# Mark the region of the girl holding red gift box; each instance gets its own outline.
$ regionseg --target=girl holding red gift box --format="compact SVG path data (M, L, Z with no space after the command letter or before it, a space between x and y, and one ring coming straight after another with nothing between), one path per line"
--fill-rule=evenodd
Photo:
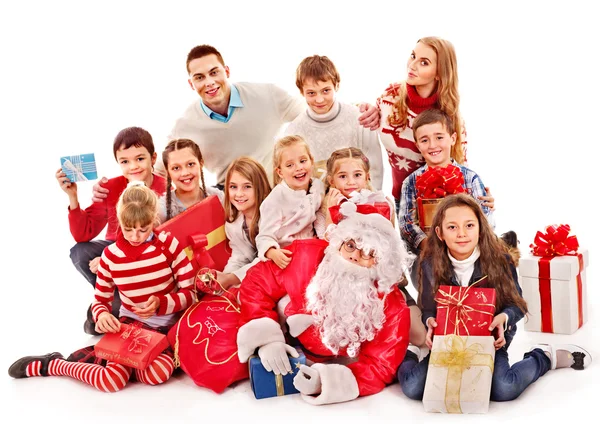
M277 141L274 147L273 158L273 178L276 185L260 206L260 213L259 232L256 238L256 244L259 258L263 261L271 260L281 269L285 269L291 261L291 251L284 249L296 239L309 239L315 236L314 223L319 213L324 192L324 184L318 179L312 177L314 164L314 159L307 143L302 137L295 135L288 135Z
M163 163L167 172L167 187L169 188L159 202L159 218L162 223L172 218L211 195L216 195L222 203L224 198L222 191L216 188L206 186L203 171L204 160L200 148L194 141L187 139L177 139L169 142L162 154ZM171 190L172 185L175 185L175 190Z
M117 215L122 231L115 243L105 248L99 264L95 298L92 309L96 330L101 333L118 333L121 329L121 323L140 322L143 326L164 333L178 320L179 313L194 302L193 288L195 272L183 249L176 239L165 233L157 234L152 231L157 221L158 209L158 200L155 194L141 183L128 186L121 196L117 205ZM9 369L9 375L14 378L41 376L69 376L106 392L115 392L123 388L134 374L136 379L146 384L154 385L163 383L169 379L174 369L172 353L168 350L161 353L142 371L110 361L104 361L95 357L92 348L83 348L65 360L61 354L56 352L40 356L27 356L16 361ZM110 313L115 286L119 291L122 302L119 320Z
M410 174L424 164L424 159L415 144L412 127L413 120L420 113L431 108L439 108L450 116L457 133L457 141L452 150L452 157L458 164L466 164L466 133L463 121L459 112L459 102L457 62L454 46L448 41L437 37L426 37L419 39L407 62L407 76L406 81L391 84L379 98L376 103L381 112L381 121L379 130L382 142L386 149L392 169L393 185L392 193L396 201L397 211L400 204L402 183ZM489 192L480 198L486 207L493 208L494 200Z
M581 369L592 361L588 351L574 345L537 345L524 355L524 359L510 366L507 349L516 332L516 325L527 311L527 305L522 296L515 267L506 251L488 223L479 204L470 195L456 194L445 198L439 205L433 220L434 236L427 238L419 271L419 302L423 309L423 321L427 327L427 345L431 348L434 329L437 325L435 295L440 285L467 287L487 276L487 282L482 287L494 288L496 292L496 313L488 329L495 337L494 345L496 349L491 390L491 401L505 401L515 399L531 384L551 369L566 367ZM409 345L409 351L398 370L398 378L404 394L412 399L421 400L423 396L430 355L420 361L420 349Z

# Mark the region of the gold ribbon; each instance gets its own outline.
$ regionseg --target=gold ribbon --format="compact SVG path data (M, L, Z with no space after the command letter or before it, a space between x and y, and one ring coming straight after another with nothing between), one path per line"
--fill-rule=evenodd
M458 335L460 325L464 328L466 335L470 335L468 330L467 323L471 318L469 314L474 313L479 313L487 315L494 316L495 308L495 304L482 302L465 304L470 294L470 290L480 281L487 277L483 278L469 286L461 293L461 288L457 289L456 293L447 292L439 288L437 293L442 297L435 299L440 309L446 309L447 313L447 317L445 321L444 330L444 334L448 334L447 328L450 320L451 314L455 312L454 327L454 335ZM485 310L475 308L485 306L494 308L494 312L490 312Z
M206 250L210 250L213 247L226 240L225 225L222 225L206 235L207 239L207 243ZM193 260L194 256L194 252L191 246L184 247L184 251L189 260Z
M459 336L449 335L444 338L445 351L434 350L431 354L429 365L448 368L445 393L445 404L448 413L462 413L460 405L460 393L463 371L467 368L475 366L488 367L493 374L494 364L494 359L491 354L481 353L483 350L482 344L476 343L466 348L466 340Z
M280 374L275 374L275 382L276 386L277 396L281 396L285 395L283 381L283 376Z

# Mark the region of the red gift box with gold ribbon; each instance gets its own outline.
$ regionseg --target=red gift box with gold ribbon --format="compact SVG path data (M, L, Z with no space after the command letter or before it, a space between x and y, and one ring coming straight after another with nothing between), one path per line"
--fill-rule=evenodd
M185 246L185 251L189 259L194 262L196 269L205 267L222 271L226 265L231 255L231 250L229 246L225 231L225 215L223 207L219 199L215 194L194 205L175 217L157 227L157 232L165 231L169 233Z
M496 293L494 288L480 288L487 281L485 277L468 287L440 285L434 298L437 304L436 320L438 324L434 331L434 335L484 336L490 336L489 326L495 314L495 305Z
M532 256L521 258L519 264L519 272L524 299L527 301L529 313L525 323L525 330L564 334L572 334L587 321L586 268L589 262L589 257L587 249L580 249L576 236L571 234L569 224L547 226L544 231L537 231L534 242L530 245Z
M162 352L170 346L166 335L142 327L141 325L121 323L121 330L117 333L106 333L94 347L96 357L138 369L143 370Z
M429 231L438 204L445 196L465 192L463 174L457 166L451 165L444 167L430 167L422 174L416 177L417 210L419 225L423 231Z

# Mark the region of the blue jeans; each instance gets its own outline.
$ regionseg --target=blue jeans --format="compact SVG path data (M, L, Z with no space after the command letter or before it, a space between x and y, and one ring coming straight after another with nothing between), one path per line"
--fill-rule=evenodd
M93 259L102 255L104 248L114 243L114 241L106 240L93 240L91 241L78 243L71 248L70 253L70 257L74 266L81 275L95 288L96 282L96 274L92 273L89 267L89 262ZM115 290L115 294L112 306L113 314L118 318L121 303L117 288Z
M494 363L494 370L492 378L491 401L507 401L515 399L531 384L548 371L551 365L550 358L539 348L524 354L524 359L516 363L511 368L508 358L507 346L496 351ZM416 400L422 400L424 391L430 354L420 362L413 352L407 351L406 355L397 372L398 379L403 392L408 398Z

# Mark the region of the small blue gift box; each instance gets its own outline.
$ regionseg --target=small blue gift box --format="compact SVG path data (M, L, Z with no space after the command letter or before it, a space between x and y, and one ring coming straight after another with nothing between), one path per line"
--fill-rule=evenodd
M273 397L299 393L293 385L294 378L298 372L301 364L306 364L306 359L304 355L298 348L299 358L289 358L293 373L289 373L284 376L269 372L264 368L258 356L252 356L249 361L249 371L251 386L256 399Z
M94 180L98 178L95 158L93 153L85 154L61 157L61 166L63 171L71 182Z

